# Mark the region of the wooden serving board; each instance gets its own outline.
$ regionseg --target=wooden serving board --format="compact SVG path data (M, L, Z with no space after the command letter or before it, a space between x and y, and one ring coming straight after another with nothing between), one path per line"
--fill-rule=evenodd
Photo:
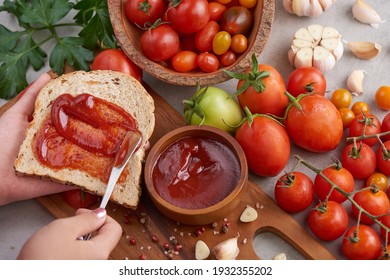
M260 259L253 248L253 239L260 232L272 232L286 241L305 257L309 259L336 259L333 255L321 244L312 237L294 218L277 206L273 199L266 194L259 186L249 179L247 190L244 194L238 207L224 219L216 222L218 226L204 225L204 231L199 237L196 232L201 226L189 226L179 224L165 217L155 208L144 187L139 206L136 210L131 210L110 202L107 207L108 214L118 221L122 225L123 231L122 238L110 256L111 259L139 259L142 255L147 259L195 259L195 244L200 238L211 248L223 240L240 235L238 241L240 252L237 259ZM146 84L143 85L155 100L155 107L156 123L154 132L150 140L151 145L168 132L185 124L182 116L161 97ZM73 216L76 211L65 203L61 194L56 194L38 198L39 202L56 218ZM256 221L249 223L243 223L239 221L239 217L248 204L257 210L259 215ZM173 238L183 247L176 254L164 248L164 243L168 243L172 249ZM12 102L0 108L0 114L11 105ZM222 230L223 224L229 223L227 233ZM135 244L130 244L130 239L135 239ZM152 239L154 235L158 241Z

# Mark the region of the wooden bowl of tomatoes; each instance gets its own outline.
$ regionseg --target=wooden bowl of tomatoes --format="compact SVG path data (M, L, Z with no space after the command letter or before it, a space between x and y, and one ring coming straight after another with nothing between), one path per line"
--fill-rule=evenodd
M220 0L216 1L198 0L167 1L162 0L108 0L110 18L118 43L129 58L147 73L167 83L184 86L209 85L220 83L231 78L224 70L240 73L250 67L252 53L258 55L263 51L269 36L274 15L275 5L275 0Z

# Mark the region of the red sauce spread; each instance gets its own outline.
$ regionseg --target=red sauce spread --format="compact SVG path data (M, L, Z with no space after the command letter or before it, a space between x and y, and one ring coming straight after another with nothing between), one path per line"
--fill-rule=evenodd
M45 165L55 169L69 168L80 170L100 179L104 182L107 182L115 156L126 133L129 130L137 131L137 124L134 118L120 107L114 104L86 93L74 97L69 94L63 94L53 101L52 105L51 114L43 124L33 140L36 148L35 151L37 158Z
M189 209L199 209L208 207L219 202L229 195L235 187L238 181L240 174L240 165L238 160L230 149L222 143L216 140L204 137L188 136L179 139L175 142L168 146L158 159L154 167L152 177L155 188L158 193L163 199L172 204L179 207Z

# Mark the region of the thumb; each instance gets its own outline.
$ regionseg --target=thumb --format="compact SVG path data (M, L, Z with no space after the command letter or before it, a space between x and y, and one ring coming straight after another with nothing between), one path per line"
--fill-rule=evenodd
M105 209L101 208L98 208L92 211L89 211L85 209L80 209L76 212L76 216L72 217L70 223L72 224L72 228L76 237L80 237L88 234L99 229L105 222L107 217L107 213Z

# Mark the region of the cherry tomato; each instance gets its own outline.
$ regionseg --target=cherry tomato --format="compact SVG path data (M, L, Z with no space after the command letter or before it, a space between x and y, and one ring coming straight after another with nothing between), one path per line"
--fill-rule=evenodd
M248 8L252 8L256 6L257 2L257 0L239 0L240 5L245 7Z
M347 108L351 105L352 101L352 95L349 90L342 88L334 91L332 94L331 100L334 105L339 109L343 108Z
M326 79L321 71L314 67L301 67L295 69L289 76L287 82L287 90L292 96L296 97L301 94L306 93L316 93L321 95L325 95L326 89Z
M381 124L377 117L374 115L369 113L367 114L362 114L356 115L355 119L351 121L348 131L348 137L357 137L363 135L363 133L366 135L370 135L377 134L381 132ZM370 146L374 146L377 142L378 144L378 140L375 136L374 138L369 138L361 140L364 143Z
M195 37L196 33L192 34L186 34L181 36L180 39L180 45L179 49L182 50L187 50L195 52L197 52L197 50L195 44Z
M167 11L167 19L175 30L179 33L184 34L194 33L200 30L208 23L210 18L209 5L207 0L183 0L177 5L172 7L172 1Z
M324 241L329 241L334 240L338 238L343 235L346 230L348 226L349 221L349 217L347 212L345 208L340 203L333 201L327 201L326 205L325 203L320 203L314 208L310 212L308 218L308 225L313 234L318 238Z
M354 194L353 198L357 204L358 204L366 211L370 214L374 216L382 215L388 213L390 209L390 204L389 199L384 191L374 187L375 188L367 188L360 190ZM364 213L361 213L361 222L368 225L372 225L374 222L371 218ZM357 218L359 213L359 209L354 205L352 205L352 212Z
M238 100L242 108L248 107L252 113L271 114L279 117L283 117L288 103L288 97L284 94L286 90L283 78L279 72L272 66L264 64L257 64L257 60L255 54L252 57L252 67L247 69L245 72L249 76L245 79L239 80L237 84L237 90L242 91L238 96ZM250 86L246 89L240 88L252 79L252 83L256 79L255 86ZM260 88L260 92L256 91ZM253 77L257 77L254 80ZM262 87L262 82L264 86Z
M215 72L219 67L219 60L213 53L205 52L198 55L196 61L199 68L205 72Z
M357 101L359 102L355 102L352 106L352 110L356 116L363 113L366 114L368 114L370 111L369 107L367 103L362 101Z
M166 5L164 0L127 0L125 4L124 9L125 14L129 21L141 27L145 27L145 24L148 23L152 24L158 19L162 17L166 9Z
M378 88L375 94L375 101L378 107L383 110L390 110L390 86L382 86Z
M383 191L386 191L388 187L389 182L387 177L386 175L382 173L376 172L369 176L365 182L365 186L368 187L373 187L375 186L379 188Z
M390 214L389 214L381 218L380 219L380 220L382 223L384 225L389 228L390 228ZM390 232L386 232L386 230L385 229L381 227L381 235L384 240L386 240L386 236L387 234L387 238L390 242Z
M224 5L218 2L210 2L208 3L209 5L210 19L208 20L212 21L216 21L218 22L221 18L224 12L226 11L227 7Z
M173 57L171 62L174 69L179 72L188 72L194 70L197 66L196 62L197 56L196 52L190 51L181 51L176 54Z
M97 200L98 196L92 194L84 191L80 189L74 189L76 190L71 190L63 192L62 194L65 201L68 205L75 209L84 208L88 208L94 204Z
M212 46L213 51L216 55L220 55L224 53L230 48L231 42L231 37L229 33L225 31L218 31L220 32L216 33L213 39Z
M92 63L91 68L93 70L111 70L126 73L135 78L140 82L142 82L142 77L143 73L142 69L138 67L135 63L130 60L122 50L116 49L106 49L97 54Z
M338 110L341 116L343 124L343 128L345 129L349 127L350 123L355 119L355 115L353 111L351 109L347 108L340 108Z
M290 142L287 133L282 125L270 116L260 115L254 115L248 118L237 130L235 137L243 149L247 159L249 169L256 174L263 176L275 176L281 172L288 162L290 154ZM250 116L250 112L246 109L247 116ZM272 138L272 142L268 140Z
M386 114L382 121L381 128L381 132L386 132L390 131L390 113ZM390 140L390 134L386 135L381 137L382 141L386 141Z
M240 54L246 51L248 46L247 37L241 34L235 34L231 39L231 48L235 53Z
M242 6L234 6L227 9L224 13L220 21L221 30L227 31L231 35L241 34L246 35L251 31L253 23L253 17L251 12L246 8Z
M390 154L390 141L387 141L383 143L384 147L381 145L379 147L377 151L376 157L377 159L377 167L379 171L387 176L390 176L390 157L389 152Z
M343 123L339 112L330 100L323 96L318 94L299 96L297 100L299 106L292 104L290 108L287 109L287 116L285 120L286 128L292 140L300 147L313 152L326 152L335 149L342 140L343 132Z
M309 177L303 173L295 171L292 173L285 174L279 178L275 185L274 189L274 193L275 199L278 205L284 210L291 213L297 213L302 211L306 209L313 203L314 199L314 188L313 183Z
M352 175L355 179L367 179L370 175L374 173L376 169L376 157L375 153L371 147L364 143L357 143L356 148L353 143L345 147L342 152L341 159L342 166L348 170L349 170Z
M364 225L352 226L345 234L342 243L342 251L345 256L349 259L354 260L370 260L377 259L381 252L381 242L378 234L370 226Z
M354 183L355 185L354 179L351 173L347 169L340 166L330 166L322 171L323 175L327 177L331 181L345 192L350 193L354 190ZM347 197L335 189L333 189L329 197L328 196L332 187L331 184L326 181L323 177L318 174L315 178L314 182L315 190L316 194L321 201L323 201L328 197L329 200L335 201L341 203L347 200Z
M236 61L237 57L235 53L233 51L229 50L227 51L219 57L220 63L224 66L226 67L231 65Z
M206 26L196 33L195 38L195 45L198 51L202 52L211 51L213 48L213 40L216 35L220 30L219 24L217 22L213 21L209 21L206 25Z
M148 58L153 61L159 62L164 61L169 59L178 52L179 48L179 37L177 33L170 25L166 24L161 24L155 28L149 29L143 32L140 40L142 53Z
M223 4L227 4L232 1L230 0L216 0L220 3Z

